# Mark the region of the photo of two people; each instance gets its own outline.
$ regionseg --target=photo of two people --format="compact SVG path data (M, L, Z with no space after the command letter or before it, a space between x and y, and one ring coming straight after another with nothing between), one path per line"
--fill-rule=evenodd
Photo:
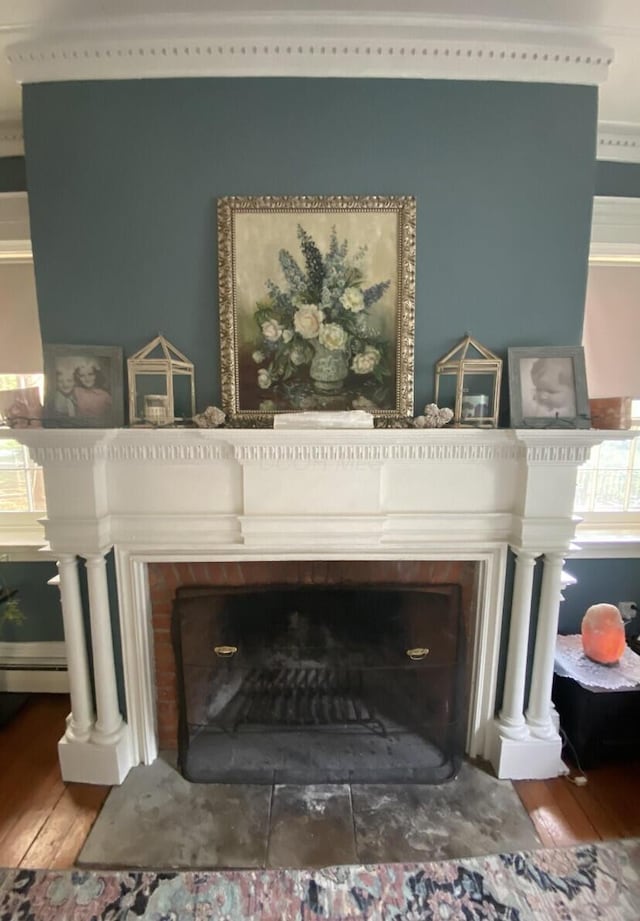
M103 427L123 425L122 394L122 353L119 348L103 347L45 346L45 424L52 426Z

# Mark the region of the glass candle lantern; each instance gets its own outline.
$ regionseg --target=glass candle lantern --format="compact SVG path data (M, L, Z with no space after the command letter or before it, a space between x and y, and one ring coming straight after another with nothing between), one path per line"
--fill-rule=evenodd
M496 427L498 423L500 389L502 368L502 360L467 334L453 349L436 362L435 371L435 401L438 406L451 408L454 412L453 423L460 426L485 427Z
M193 364L162 335L158 336L128 359L129 419L131 424L145 422L155 425L169 425L175 422L190 419L195 415L195 388Z

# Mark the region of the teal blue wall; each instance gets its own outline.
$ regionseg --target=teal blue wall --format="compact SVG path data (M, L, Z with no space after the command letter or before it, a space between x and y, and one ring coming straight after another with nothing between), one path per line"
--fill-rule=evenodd
M43 339L50 342L121 344L129 355L160 330L195 362L198 408L220 402L215 203L219 196L231 194L411 194L417 197L417 297L415 387L417 408L433 397L433 363L468 331L504 356L508 345L579 344L581 333L591 208L594 188L597 97L595 87L399 80L277 79L193 79L28 85L24 89L24 123L33 240Z
M621 163L609 161L598 161L596 175L596 194L601 196L624 197L640 197L640 164Z
M9 642L60 641L64 639L59 592L58 588L47 584L48 580L57 574L56 563L47 561L29 563L7 562L0 563L0 578L5 587L18 590L16 599L26 619L21 625L6 623L0 633L0 641Z
M588 607L597 603L604 602L616 605L622 601L633 601L640 607L640 559L569 559L566 564L566 570L577 578L577 584L567 588L564 593L565 599L560 608L560 617L559 632L563 634L579 633L582 618Z
M27 190L26 180L25 161L24 157L4 157L0 159L0 193L23 191Z

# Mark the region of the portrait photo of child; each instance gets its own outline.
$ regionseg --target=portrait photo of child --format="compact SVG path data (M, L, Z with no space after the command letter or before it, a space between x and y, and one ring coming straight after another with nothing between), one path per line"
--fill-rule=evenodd
M119 347L105 346L69 346L44 344L45 372L45 391L43 421L46 427L118 427L124 424L123 395L123 353Z
M555 426L581 428L590 426L583 347L553 347L539 348L508 348L509 364L510 414L512 427L528 427L547 428Z

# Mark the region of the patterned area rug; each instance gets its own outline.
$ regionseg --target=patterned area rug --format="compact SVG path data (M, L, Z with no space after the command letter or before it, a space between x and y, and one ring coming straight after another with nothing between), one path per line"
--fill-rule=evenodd
M321 921L510 921L637 921L640 916L640 838L601 844L417 865L340 866L317 871L271 870L192 872L107 872L78 870L67 872L27 870L0 871L0 921L135 921L142 918L157 921Z

